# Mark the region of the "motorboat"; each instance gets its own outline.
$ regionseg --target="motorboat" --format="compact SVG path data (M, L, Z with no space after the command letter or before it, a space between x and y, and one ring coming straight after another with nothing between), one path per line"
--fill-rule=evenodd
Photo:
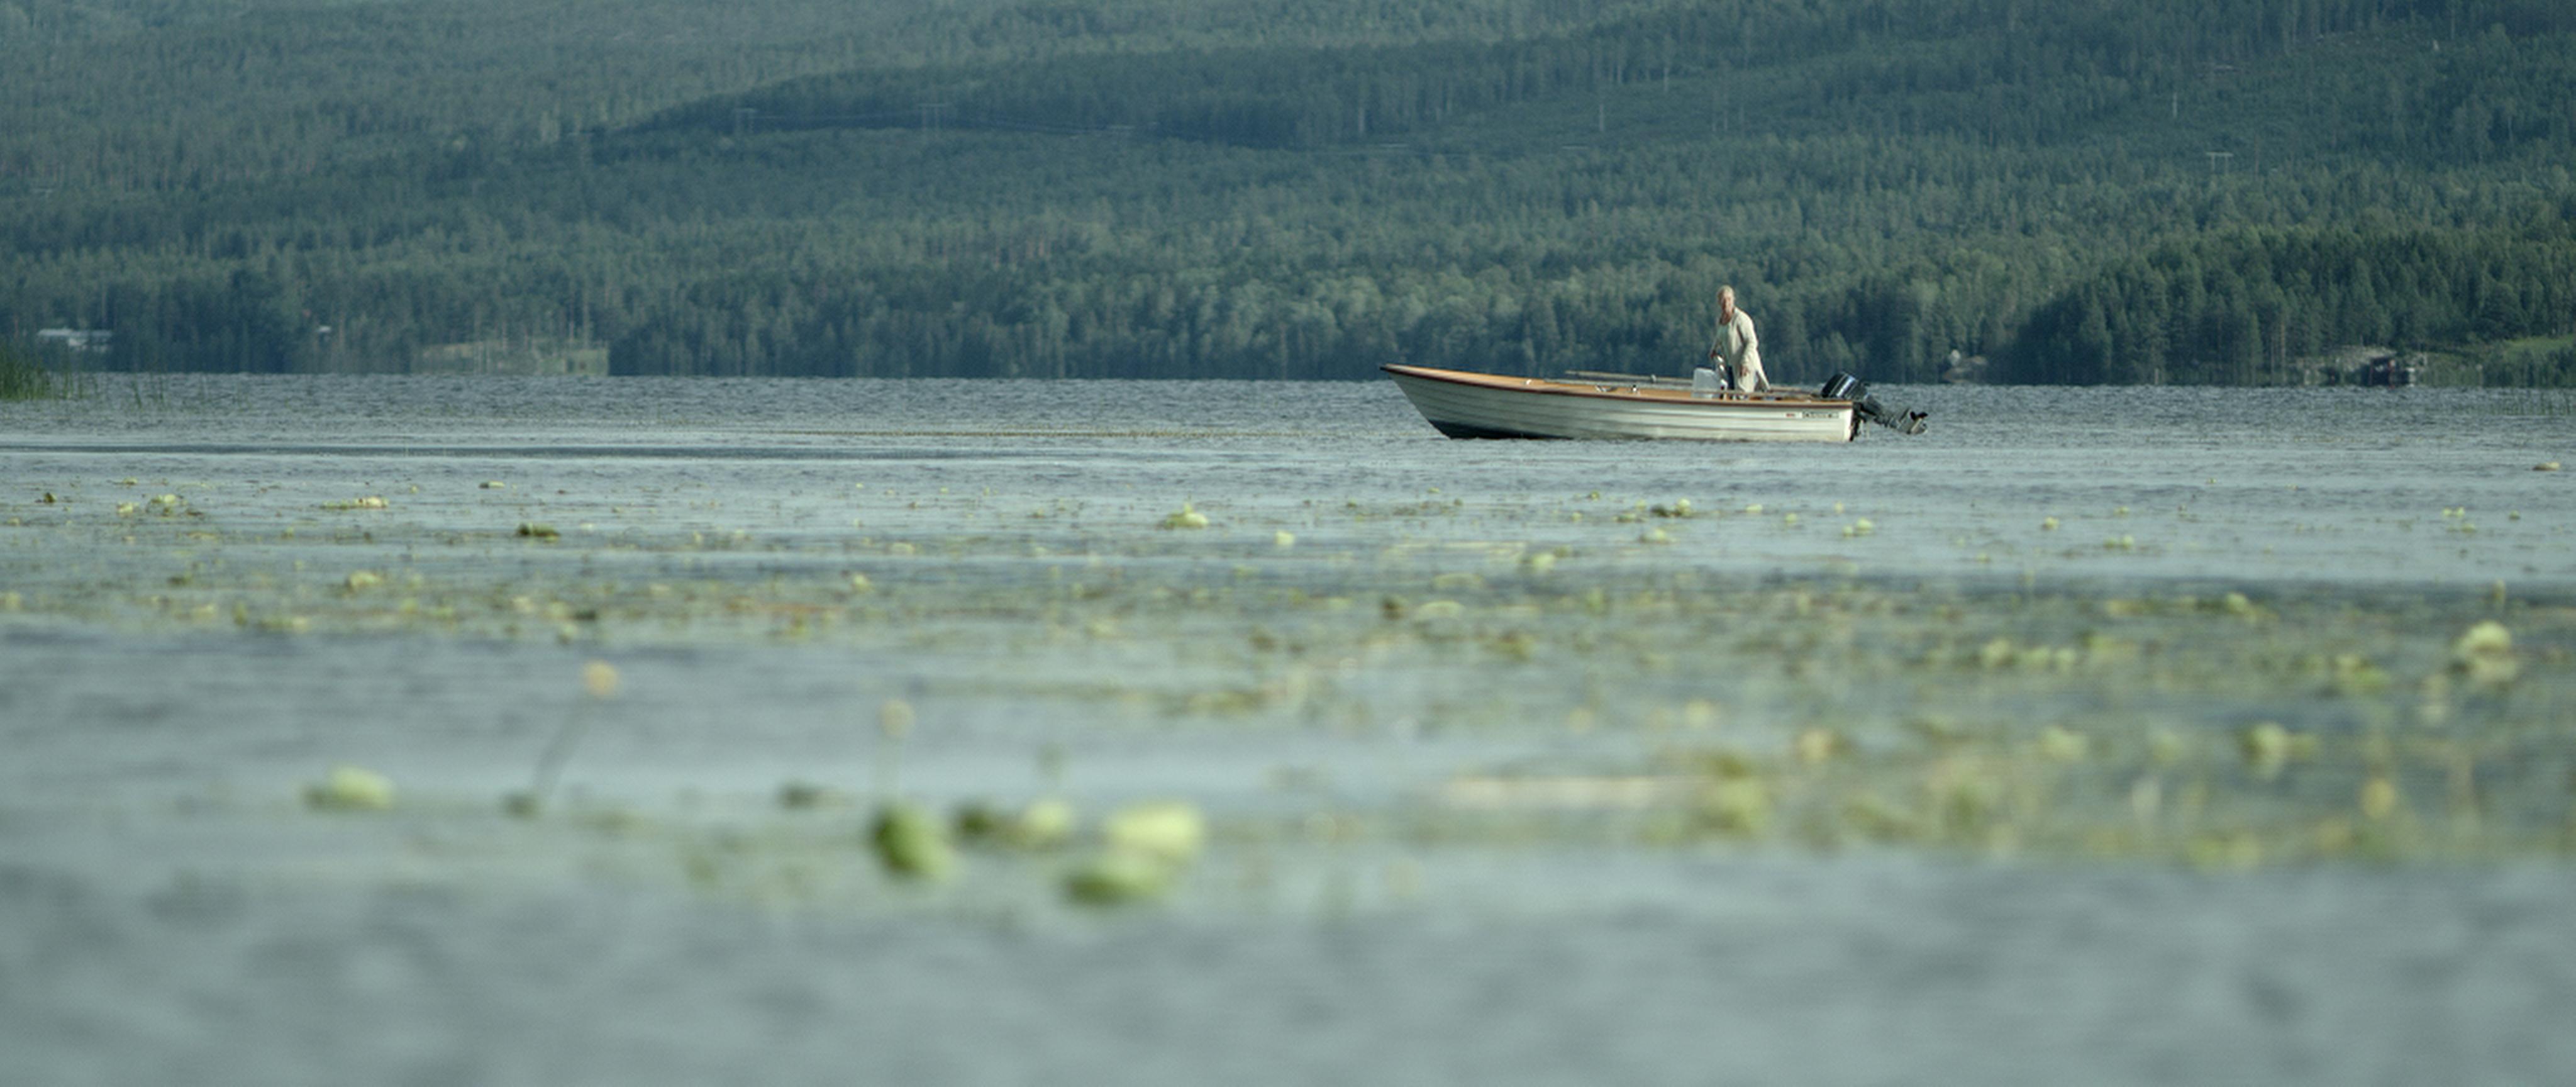
M1429 423L1450 438L1616 439L1789 442L1849 442L1865 418L1910 435L1923 432L1923 413L1883 406L1850 374L1838 374L1817 392L1789 391L1744 392L1721 388L1706 369L1691 379L1576 371L1562 378L1519 377L1389 363L1381 367Z

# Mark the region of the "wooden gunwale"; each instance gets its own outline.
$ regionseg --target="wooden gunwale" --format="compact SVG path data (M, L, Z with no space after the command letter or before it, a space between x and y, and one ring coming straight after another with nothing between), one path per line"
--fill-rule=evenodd
M1548 395L1632 401L1648 401L1721 406L1768 407L1775 406L1848 408L1850 401L1824 398L1812 394L1771 392L1761 393L1723 392L1710 396L1700 396L1687 389L1541 378L1522 378L1388 363L1380 367L1385 372L1470 387Z

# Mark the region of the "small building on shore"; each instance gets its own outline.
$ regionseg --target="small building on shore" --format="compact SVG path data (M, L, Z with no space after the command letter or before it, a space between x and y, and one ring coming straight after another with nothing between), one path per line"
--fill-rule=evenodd
M114 333L109 330L62 328L41 329L35 334L38 346L58 349L74 353L106 353L111 349Z
M2394 387L2415 385L2420 373L2422 363L2391 353L2370 360L2359 367L2357 384L2368 386Z
M2328 354L2300 359L2291 363L2297 384L2314 385L2401 387L2415 385L2422 379L2428 358L2420 352L2403 352L2387 347L2355 345L2336 349Z

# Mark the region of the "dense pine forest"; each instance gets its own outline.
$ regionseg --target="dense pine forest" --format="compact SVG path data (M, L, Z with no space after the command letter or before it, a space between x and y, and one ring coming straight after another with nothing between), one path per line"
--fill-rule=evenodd
M2268 384L2321 379L2316 360L2353 344L2426 354L2446 381L2576 385L2576 7L2553 0L1428 0L738 0L0 0L0 336L61 365L154 370L369 371L507 367L707 375L1365 378L1389 360L1538 374L1573 368L1680 371L1707 346L1714 288L1733 283L1762 327L1773 377L1805 384L1841 368L1882 380L1935 381L1969 358L1989 381Z

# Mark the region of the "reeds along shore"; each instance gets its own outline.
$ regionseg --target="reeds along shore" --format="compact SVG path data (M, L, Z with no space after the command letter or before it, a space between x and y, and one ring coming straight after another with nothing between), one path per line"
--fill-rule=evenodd
M0 400L35 400L69 395L75 384L67 377L41 366L26 352L5 341L0 341Z

